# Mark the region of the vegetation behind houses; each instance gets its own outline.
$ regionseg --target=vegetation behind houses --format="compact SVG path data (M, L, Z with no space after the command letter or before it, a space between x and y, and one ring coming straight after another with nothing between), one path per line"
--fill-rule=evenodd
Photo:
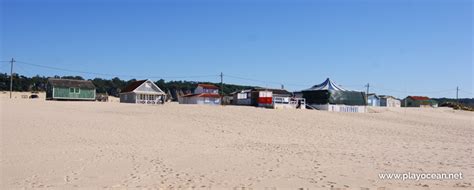
M56 76L50 77L35 75L37 76L29 77L13 73L13 91L45 91L48 78L74 79L79 80L87 80L80 76ZM96 87L97 93L107 93L110 95L118 97L121 89L122 89L131 83L137 81L136 79L125 80L115 77L116 78L108 79L99 78L89 79ZM220 87L220 83L205 82L191 81L166 81L163 79L159 79L161 80L154 81L162 90L166 92L171 91L182 91L185 93L190 93L196 88L199 83L213 84ZM224 83L223 90L224 94L229 94L234 91L252 88L252 86L237 85ZM0 91L8 91L10 88L10 76L5 73L0 73Z

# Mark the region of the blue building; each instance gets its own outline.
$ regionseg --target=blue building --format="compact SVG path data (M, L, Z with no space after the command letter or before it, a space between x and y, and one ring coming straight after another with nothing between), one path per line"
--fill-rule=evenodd
M380 97L375 94L368 94L368 99L367 97L368 101L367 99L368 106L380 106Z

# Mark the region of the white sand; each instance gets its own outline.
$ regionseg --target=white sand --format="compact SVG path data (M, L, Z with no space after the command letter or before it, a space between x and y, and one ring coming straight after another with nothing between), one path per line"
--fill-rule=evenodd
M210 188L215 189L241 187L260 189L275 187L281 189L311 188L372 189L382 188L393 189L405 188L410 189L473 189L474 158L472 149L474 140L473 112L452 111L446 108L432 109L373 109L371 113L364 114L350 113L335 113L306 110L276 110L231 106L202 106L169 104L159 106L90 102L63 102L0 98L1 132L0 189L34 188L61 189L79 188L84 189L109 188ZM377 175L382 172L463 172L464 180L435 180L413 181L381 180Z
M30 92L12 92L12 99L28 99L30 95L36 94L37 96L38 94L38 99L35 100L45 100L46 94L45 92L32 93ZM0 99L9 99L10 97L10 92L8 91L0 91Z

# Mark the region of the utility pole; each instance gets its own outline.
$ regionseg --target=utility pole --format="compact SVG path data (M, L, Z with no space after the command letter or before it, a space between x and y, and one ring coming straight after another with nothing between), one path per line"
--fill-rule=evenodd
M367 85L365 87L367 88L366 93L366 102L368 105L368 98L370 85L368 82Z
M15 61L13 57L10 62L11 62L11 66L10 79L10 100L12 97L13 81L13 73L12 75L13 71L13 64Z
M368 82L366 86L365 87L367 88L366 92L368 96L369 92L370 84Z
M459 102L458 97L459 87L457 85L456 92L456 101Z
M221 87L221 94L220 92L221 96L221 105L224 105L223 100L224 93L223 90L224 89L223 86L223 74L221 71L220 76L221 85L220 83Z

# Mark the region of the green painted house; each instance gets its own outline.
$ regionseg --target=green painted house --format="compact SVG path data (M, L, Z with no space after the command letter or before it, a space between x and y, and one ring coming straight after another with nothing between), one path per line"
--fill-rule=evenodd
M54 78L50 78L48 81L46 93L46 100L76 100L95 101L96 97L96 88L91 81L83 80L61 79Z
M438 103L436 101L432 100L428 97L424 96L409 96L402 100L402 107L438 107Z

